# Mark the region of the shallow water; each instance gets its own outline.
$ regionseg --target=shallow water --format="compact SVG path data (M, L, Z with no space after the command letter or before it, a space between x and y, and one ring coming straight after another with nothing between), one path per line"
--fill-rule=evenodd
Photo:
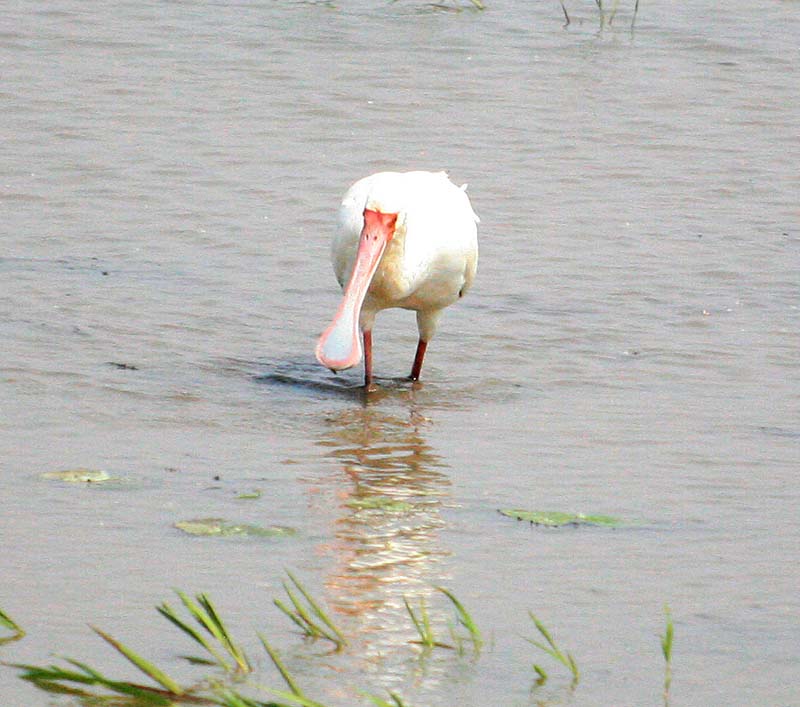
M0 168L0 498L0 606L29 630L25 640L0 648L5 661L47 663L51 652L83 658L115 675L126 671L85 625L97 624L179 675L194 675L176 659L187 647L152 611L174 588L209 592L256 656L256 629L271 636L311 695L335 705L358 702L350 688L399 690L414 705L642 705L662 702L664 603L676 619L672 705L797 705L800 612L796 475L800 458L800 229L799 13L793 3L690 3L661 8L643 3L634 34L626 6L611 27L599 28L595 4L568 5L574 22L565 29L559 6L489 2L486 12L445 12L417 3L122 3L110 8L58 1L15 5L0 17L3 158ZM413 315L387 311L377 320L375 364L381 390L364 401L357 370L334 377L313 362L313 343L338 304L327 250L339 197L352 180L386 168L447 168L468 190L480 217L481 262L474 291L445 314L418 386L403 382L416 346ZM451 612L430 585L447 585L471 610L490 642L478 661L439 652L419 662L401 598L427 596L440 631ZM295 570L331 607L357 646L339 657L302 645L273 606L286 567ZM299 536L272 541L198 539L179 533L172 523L197 516L295 527ZM626 529L540 529L502 517L498 507L611 514L640 522ZM526 612L533 610L577 659L583 676L577 687L521 637L535 637ZM39 479L39 472L79 467L103 469L121 480L115 485L74 486ZM0 687L2 705L49 704L6 668ZM360 507L377 495L410 504L398 512ZM532 690L534 660L552 674L546 686ZM236 498L257 488L260 499Z

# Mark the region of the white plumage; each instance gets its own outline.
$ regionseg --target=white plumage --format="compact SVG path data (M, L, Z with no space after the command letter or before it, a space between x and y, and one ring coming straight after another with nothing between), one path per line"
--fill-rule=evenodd
M464 188L455 187L444 172L381 172L359 180L344 195L339 214L339 227L333 241L331 254L336 277L345 291L341 304L333 321L320 338L316 351L319 362L335 371L355 366L362 359L361 332L365 362L365 385L372 385L371 333L377 311L393 307L416 310L420 338L411 377L418 378L427 344L434 334L442 309L459 299L469 288L475 275L478 257L476 217Z

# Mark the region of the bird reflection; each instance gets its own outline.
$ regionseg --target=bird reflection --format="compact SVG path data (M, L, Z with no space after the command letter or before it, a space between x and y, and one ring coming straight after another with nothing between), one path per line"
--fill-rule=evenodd
M327 432L318 444L327 448L326 456L337 461L329 472L315 480L333 510L331 541L319 549L334 559L334 565L326 580L328 601L336 613L349 615L351 627L355 624L367 654L378 654L387 643L407 642L414 635L403 601L404 595L414 604L434 591L431 585L443 582L441 560L449 554L440 542L441 510L450 494L450 481L442 470L446 466L426 442L425 429L431 422L416 409L411 396L400 413L386 412L372 397L368 406L340 411L328 421Z

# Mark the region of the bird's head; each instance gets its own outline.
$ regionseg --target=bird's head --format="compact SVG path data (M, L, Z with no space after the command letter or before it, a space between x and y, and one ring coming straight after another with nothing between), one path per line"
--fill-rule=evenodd
M398 217L398 213L384 210L377 204L369 202L365 208L363 214L363 226L361 234L361 240L371 240L382 244L384 248L391 241L394 236Z

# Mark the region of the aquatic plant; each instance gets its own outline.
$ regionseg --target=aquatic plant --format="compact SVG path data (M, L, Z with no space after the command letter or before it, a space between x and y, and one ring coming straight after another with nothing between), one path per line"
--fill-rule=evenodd
M0 626L12 632L11 636L0 637L0 645L13 641L18 640L24 636L25 634L24 630L7 614L0 609Z
M453 644L443 642L436 639L431 625L425 599L420 597L418 612L414 610L405 596L403 600L407 611L421 639L415 642L427 649L435 647L458 650L459 654L464 654L463 646L467 641L471 642L475 653L479 652L483 642L480 631L469 613L451 591L443 587L438 586L434 588L447 597L455 609L455 622L451 622L449 626ZM466 636L458 632L458 626L464 627L468 631Z
M466 8L478 11L483 11L486 7L481 0L469 0L464 6L457 0L453 0L449 2L446 0L437 0L428 4L431 7L437 9L456 11ZM399 1L397 0L390 0L390 5Z
M437 586L436 589L448 598L455 608L457 625L464 627L468 633L468 638L471 642L475 653L477 654L482 646L483 642L480 632L469 613L451 591L443 587ZM463 652L462 646L465 641L456 631L455 626L451 625L451 635L456 643L459 652Z
M193 598L177 590L184 612L180 613L164 602L156 608L159 614L204 650L210 658L184 656L191 664L213 666L222 672L185 685L132 649L98 628L91 629L153 683L148 684L112 678L83 662L67 657L61 665L6 664L21 671L19 676L47 692L74 695L84 704L104 704L115 707L166 707L170 705L216 705L220 707L327 707L306 694L296 678L290 673L279 652L262 633L257 634L261 644L286 687L282 689L255 683L250 676L253 668L240 644L230 633L210 598L202 593ZM417 610L404 598L406 609L421 639L417 643L428 649L445 648L463 653L463 647L471 643L475 656L479 655L483 640L475 622L460 600L448 588L434 587L452 603L456 618L450 625L451 644L437 640L433 631L426 601L421 599ZM286 572L290 581L283 584L293 607L278 607L303 629L303 636L308 639L324 638L334 643L338 652L348 645L342 631L335 626L320 604L293 574ZM542 639L524 638L569 670L572 676L571 688L575 689L581 677L573 654L561 649L548 629L533 613L528 613ZM665 605L666 629L660 640L665 663L664 702L667 707L672 675L672 653L674 629L669 607ZM377 707L410 707L397 692L388 691L388 699L359 689L358 694ZM0 611L0 625L20 635L25 633L8 615ZM541 687L548 679L548 672L538 663L532 666L538 677L536 685ZM270 695L265 699L251 696L244 691Z
M445 644L437 643L430 622L426 602L424 597L420 597L419 604L419 614L412 608L407 598L405 596L403 600L407 611L421 639L414 642L420 644L426 648L431 648L437 645L444 647L452 647Z
M664 690L663 692L665 705L669 704L669 694L672 678L672 652L674 629L671 613L669 606L665 605L664 610L666 617L666 625L665 632L661 637L661 643L662 653L665 660L665 669Z
M198 594L196 598L197 602L192 601L186 594L180 591L176 591L184 606L199 625L203 629L219 644L218 649L191 625L179 617L175 611L165 602L157 607L157 611L165 618L172 623L205 649L214 659L218 665L228 672L250 673L251 669L250 664L242 648L233 640L208 596L204 594ZM233 665L225 658L219 647L234 661Z
M294 586L304 598L307 606L303 604L286 582L282 584L295 610L290 609L279 599L274 599L274 604L284 613L302 630L304 635L310 638L324 638L334 643L338 651L347 644L345 637L311 595L291 573L286 572Z
M605 7L602 0L595 0L599 15L601 29L607 25L610 26L612 25L617 13L619 5L619 0L614 0L613 4L610 10ZM565 19L565 27L571 24L571 19L566 7L564 0L559 0L560 5ZM635 0L631 22L631 29L634 29L639 7L639 0Z
M498 509L502 515L522 521L527 521L534 525L539 525L547 527L554 527L586 525L615 528L634 524L612 516L594 514L572 513L553 511L532 511L513 509Z
M539 648L569 669L573 676L572 683L573 688L578 684L580 676L576 661L570 653L562 651L557 645L551 634L540 620L530 611L529 616L533 621L537 629L546 642L546 645L533 639L525 638L528 642ZM539 684L543 684L547 679L547 673L538 664L534 664L534 669L539 677Z
M364 693L364 696L371 700L377 707L409 707L397 693L390 691L388 695L392 698L392 703L372 695Z

